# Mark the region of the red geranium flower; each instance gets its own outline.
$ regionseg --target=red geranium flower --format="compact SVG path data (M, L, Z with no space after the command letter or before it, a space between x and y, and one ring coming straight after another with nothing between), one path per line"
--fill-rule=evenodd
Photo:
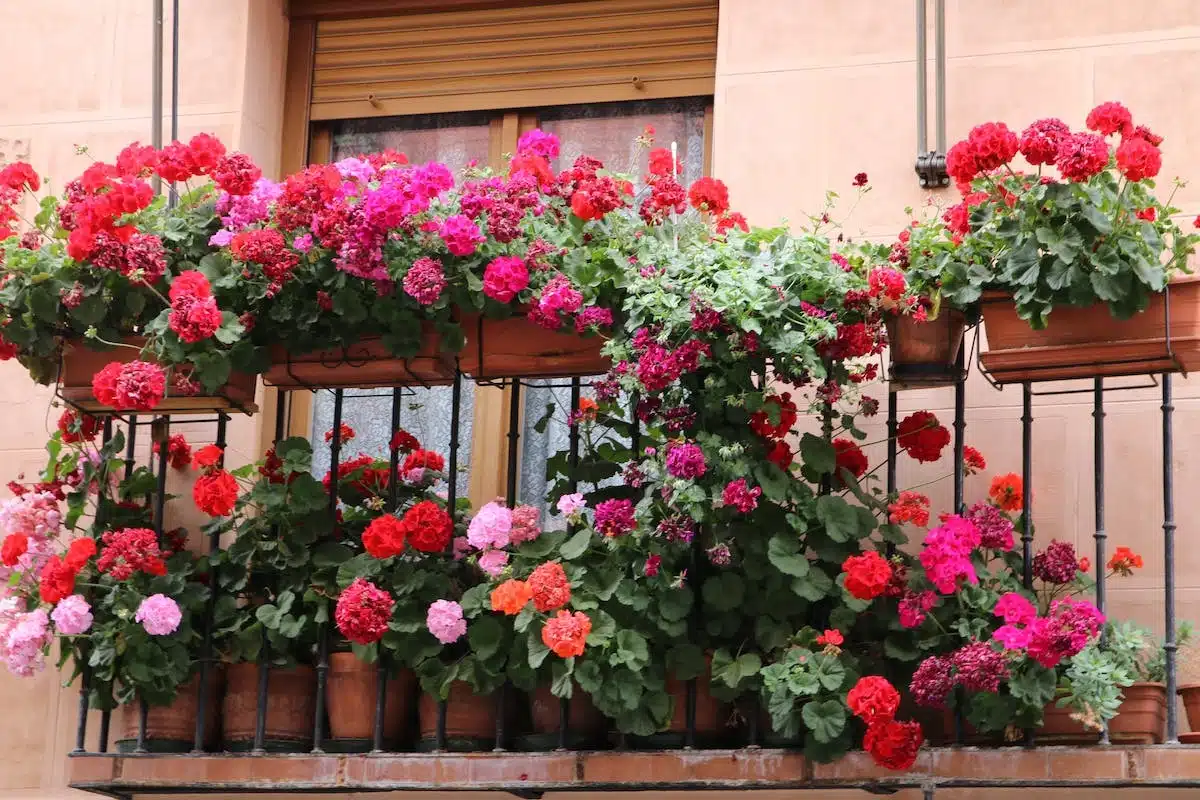
M924 739L920 725L916 722L902 722L890 719L869 726L864 738L863 746L871 755L874 761L881 766L894 770L907 770L914 764Z
M980 451L968 445L963 447L964 467L964 471L966 475L974 475L982 472L986 467L986 461Z
M1023 511L1023 485L1022 478L1014 473L1010 473L994 477L989 488L989 497L994 505L1005 511L1012 512Z
M95 540L89 536L74 539L69 546L65 558L65 563L72 569L78 571L84 567L90 558L97 554L97 546Z
M842 468L848 471L856 478L860 477L867 472L869 465L868 461L862 450L854 441L840 437L832 442L836 455L836 474L840 475Z
M67 409L61 414L57 424L61 439L64 443L73 444L93 440L100 430L101 424L99 419L89 414L78 412L72 409Z
M889 521L894 524L910 523L922 527L929 523L931 499L921 493L910 491L902 491L894 502L889 505Z
M339 443L343 445L355 438L356 433L352 427L345 423L341 423L339 427ZM331 429L325 432L324 439L327 443L332 442L334 431Z
M392 514L386 514L371 521L362 534L362 542L367 553L378 559L388 558L399 554L404 549L406 529L404 523Z
M942 451L950 442L950 433L938 420L934 414L928 411L917 411L901 421L897 429L897 442L898 446L919 462L933 462L939 459Z
M787 471L793 462L794 454L786 440L780 439L774 443L767 455L767 460L779 467L781 469Z
M437 472L443 471L445 466L444 458L440 454L435 451L425 450L416 450L408 455L405 460L402 467L402 472L406 473L414 469L422 468Z
M791 394L786 392L781 395L772 395L764 398L764 408L751 415L750 422L751 428L759 435L769 439L777 439L785 437L796 423L798 419L797 406L791 399ZM770 413L766 405L773 405L777 407L778 423L772 423Z
M56 555L50 557L44 566L40 574L39 595L44 602L53 604L57 603L74 592L77 570L72 568Z
M400 429L395 432L390 442L390 449L399 451L403 453L411 452L420 448L420 444L416 437L406 430Z
M842 566L844 573L844 587L849 594L860 600L872 600L886 591L893 574L891 564L875 551L868 551L859 555L847 557Z
M335 621L339 630L349 641L362 645L368 645L380 641L388 630L388 625L394 609L394 600L387 592L361 577L355 579L339 596L335 609Z
M209 468L217 465L222 457L223 453L223 448L215 444L209 444L199 449L195 454L193 461L194 466L198 468Z
M1162 165L1161 151L1145 139L1138 137L1128 137L1117 147L1116 154L1117 167L1127 179L1134 182L1154 177L1159 173Z
M1125 134L1132 130L1132 114L1125 106L1118 102L1105 102L1092 109L1087 116L1085 123L1087 128L1106 136L1119 132Z
M453 523L449 514L437 502L426 500L416 504L406 512L402 520L405 538L418 551L429 553L443 552L450 544L453 534Z
M572 612L560 610L557 615L548 620L543 627L541 637L544 644L556 655L563 658L583 656L587 637L591 633L592 626L590 618L582 612Z
M556 561L544 563L535 568L530 575L527 582L533 593L533 599L535 607L538 611L545 613L560 608L570 601L571 595L570 583L561 564Z
M192 460L192 450L183 434L173 434L168 437L167 448L167 460L171 467L178 470L187 469ZM162 449L159 442L153 442L152 451L155 455L159 455Z
M718 179L705 176L698 179L689 187L688 195L691 205L698 210L705 211L719 217L729 209L729 198L727 186Z
M869 725L893 719L900 702L899 693L886 678L874 675L861 677L847 695L846 702L851 712Z
M193 498L197 507L208 515L216 517L227 516L234 510L238 493L238 486L235 478L228 471L216 469L198 478L193 488Z
M1019 144L1017 136L1003 122L989 122L974 127L970 132L967 139L979 170L986 171L997 169L1012 160L1017 153Z
M11 567L16 566L19 560L28 550L28 538L26 534L18 532L7 535L0 547L0 563L6 566Z
M832 646L836 647L844 644L844 638L841 632L836 629L827 629L816 639L816 643L821 646Z

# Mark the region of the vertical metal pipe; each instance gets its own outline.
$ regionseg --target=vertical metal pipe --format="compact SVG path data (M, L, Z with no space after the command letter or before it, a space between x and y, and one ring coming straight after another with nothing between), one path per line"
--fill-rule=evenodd
M73 754L86 753L86 739L87 721L89 706L89 698L91 679L91 670L86 665L86 652L83 644L79 644L81 651L81 660L85 665L81 671L79 699L77 721L76 740Z
M151 95L151 143L157 149L162 147L163 85L163 41L164 7L163 0L153 0L152 57L153 61L151 75L152 80ZM162 183L161 179L156 173L151 179L152 187L156 195L161 191Z
M887 416L886 420L887 448L886 485L889 498L897 492L898 484L897 468L898 444L896 439L898 426L897 392L889 390L887 397ZM890 558L895 552L895 543L888 541L886 545L886 553ZM918 4L923 10L924 0L918 0Z
M146 745L147 735L149 706L145 699L138 697L138 708L139 716L135 752L138 753L147 753Z
M954 436L953 506L957 515L965 512L964 493L964 485L965 469L964 465L965 429L966 425L965 414L965 359L966 341L960 347L956 361Z
M506 729L508 702L508 685L507 681L500 685L495 698L496 705L495 738L493 752L502 752L506 750L507 733Z
M917 152L918 156L926 154L928 150L927 127L927 50L926 46L927 28L927 0L916 0L916 46L917 92L916 102L917 110Z
M631 455L632 460L636 461L640 459L641 451L641 438L640 421L638 415L638 408L640 404L640 397L639 393L633 392L630 398L631 417L629 434Z
M570 701L565 698L560 698L559 702L558 745L557 749L561 751L567 749L569 742L569 725Z
M686 682L685 707L685 721L686 725L685 744L685 749L693 749L696 745L696 713L697 679L693 678Z
M314 699L313 744L311 752L315 754L323 753L326 699L325 694L329 664L329 648L331 633L329 624L325 622L318 627L318 660L316 668L316 690ZM334 404L330 448L330 464L331 486L328 511L331 528L336 531L340 488L339 474L342 439L341 432L344 408L344 389L335 389L334 394Z
M1092 414L1094 422L1094 504L1095 526L1094 538L1095 552L1095 591L1097 608L1103 613L1106 607L1105 574L1106 550L1105 499L1104 411L1103 388L1103 378L1094 378L1094 405Z
M568 418L570 423L568 434L568 467L570 474L568 480L569 489L573 492L578 489L577 471L579 465L580 433L578 421L579 409L581 398L581 379L577 377L571 379L570 396L570 403L571 411Z
M1032 469L1032 388L1029 382L1023 382L1022 449L1022 545L1024 586L1028 589L1032 589L1033 533L1032 506L1030 485Z
M389 512L395 512L398 503L399 481L398 471L400 462L398 449L389 445L390 454L389 467ZM402 400L402 389L395 386L392 391L392 400L390 434L389 442L394 438L400 427Z
M456 510L457 496L459 432L461 417L461 389L462 377L456 365L451 398L451 419L449 449L447 500L448 511L453 521L456 517Z
M377 658L377 689L373 737L372 752L382 752L384 748L384 726L387 704L387 686L388 672L382 643L380 643Z
M761 708L761 704L758 695L751 694L748 702L749 708L749 712L747 716L747 747L757 749L760 745L760 732L759 719Z
M521 384L519 379L513 378L511 382L511 393L510 398L507 463L506 501L509 507L515 507L517 498L519 445L520 435Z
M1167 699L1167 728L1166 741L1170 744L1178 743L1178 727L1176 693L1177 689L1177 652L1175 606L1175 533L1173 467L1173 422L1172 375L1165 372L1162 377L1162 430L1164 572L1164 644Z
M215 569L215 560L220 548L220 532L215 530L209 535L208 568L208 580L209 596L206 603L201 657L198 662L197 685L197 706L193 745L193 753L202 753L206 748L207 702L209 689L208 680L212 658L212 642L216 601L219 585ZM215 444L223 450L226 445L228 415L220 411L218 415ZM276 413L281 417L281 410L277 405ZM225 456L221 455L221 465L223 466Z
M935 50L935 109L936 149L938 153L945 154L947 148L946 141L946 67L945 26L945 0L934 0Z
M265 742L267 707L269 688L270 658L270 640L265 625L262 629L262 637L258 668L258 681L256 697L256 724L252 752L256 754L263 754L265 750Z
M158 447L157 461L155 465L157 469L156 492L154 504L154 527L160 546L163 544L163 536L165 529L165 514L166 492L170 427L170 419L167 415L156 419L152 425L152 443Z
M137 415L130 415L127 426L127 433L126 450L124 462L124 478L128 479L131 475L135 467L135 456L137 425Z
M822 420L822 436L826 442L832 442L833 436L833 408L831 404L825 403L821 412ZM826 475L820 479L819 493L823 495L827 495L831 493L833 484L833 479L837 472L836 465L834 475Z
M435 733L435 752L445 751L447 744L446 724L447 710L447 700L439 698L437 706L437 715Z
M179 93L179 48L180 28L179 15L180 5L179 0L172 0L172 43L171 86L170 133L170 138L173 142L178 139ZM167 200L168 207L172 208L178 203L178 194L172 182Z
M109 730L111 718L111 710L105 709L101 715L101 721L99 733L99 738L97 750L100 753L106 753L108 749Z

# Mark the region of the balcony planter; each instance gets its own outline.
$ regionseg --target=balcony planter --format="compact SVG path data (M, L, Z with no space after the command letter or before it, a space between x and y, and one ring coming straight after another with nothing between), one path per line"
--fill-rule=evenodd
M464 314L460 320L466 341L460 360L460 370L476 379L488 379L508 377L525 378L557 378L605 374L612 364L600 351L606 340L598 336L583 336L570 332L549 331L531 322L522 315L503 319L492 319L476 314Z
M301 665L293 668L270 668L266 707L264 749L269 752L298 752L308 750L311 743L314 715L315 673L313 667ZM258 664L238 663L227 667L226 676L227 686L223 709L225 748L232 751L244 751L253 748L257 715Z
M885 319L888 336L890 361L890 377L892 381L915 387L930 387L954 383L959 377L956 367L957 356L962 343L965 329L965 317L962 312L951 308L944 308L936 319L919 322L910 315L889 314Z
M590 696L576 685L573 689L572 697L568 701L568 723L565 743L567 748L576 750L596 748L602 744L608 727L608 721L595 706ZM553 695L548 685L541 685L530 696L530 712L532 733L520 738L521 749L532 751L547 751L556 749L559 745L561 699Z
M199 676L197 675L180 687L174 701L166 706L149 706L146 723L145 746L147 753L181 753L193 750L197 716ZM215 748L220 728L221 696L224 675L221 668L209 670L207 679L204 744L207 750ZM115 743L118 753L136 752L140 721L139 703L121 705L117 711L117 725L118 737Z
M1124 699L1119 708L1116 716L1109 723L1108 727L1110 740L1115 743L1144 744L1157 744L1164 741L1167 707L1166 688L1164 684L1155 682L1140 682L1123 689Z
M379 337L368 337L346 347L329 349L303 354L291 353L280 343L269 348L271 364L263 378L268 385L286 389L339 388L366 388L445 385L454 380L453 358L439 351L440 340L432 326L424 325L420 350L411 358L398 358L390 352Z
M1177 692L1184 706L1190 730L1194 732L1200 732L1200 682L1191 684L1184 684L1178 687Z
M331 654L326 693L331 741L326 749L339 752L365 752L373 748L378 688L378 666L364 662L348 651ZM415 681L412 671L403 670L387 680L383 735L384 744L392 748L396 747L404 736L413 708Z
M99 403L93 395L92 382L93 376L111 362L127 363L144 357L132 347L117 347L105 350L91 349L85 340L69 340L63 344L59 377L59 390L62 398L72 406L92 414L112 413L114 409ZM258 410L254 402L257 382L255 374L233 372L228 382L211 395L181 396L170 391L152 413L177 415L190 414L207 414L219 411L240 411L250 415ZM124 344L140 347L145 343L142 339L130 337L123 340Z
M1050 313L1046 329L1036 331L1018 317L1011 299L1003 293L986 292L981 305L989 349L980 355L984 367L999 383L1147 374L1158 372L1188 372L1200 367L1200 277L1172 281L1165 292L1152 297L1146 310L1125 321L1113 317L1106 304L1083 307L1059 306Z
M445 722L445 749L454 752L465 752L491 749L495 741L497 713L496 700L493 696L476 694L468 683L456 680L451 685L446 703ZM417 748L423 751L431 751L437 748L438 701L431 695L423 693L419 700L420 743Z
M1068 708L1061 708L1053 701L1045 706L1042 725L1033 731L1037 742L1047 744L1093 744L1100 740L1100 731L1089 728L1071 716L1074 712Z

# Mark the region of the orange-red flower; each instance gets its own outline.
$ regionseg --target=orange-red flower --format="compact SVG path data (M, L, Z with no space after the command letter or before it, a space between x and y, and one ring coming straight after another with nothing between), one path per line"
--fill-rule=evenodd
M969 446L964 446L963 450L964 466L964 471L966 475L973 475L981 473L986 467L986 460L980 451L973 447Z
M894 524L910 523L922 527L929 523L931 502L927 495L911 491L901 491L896 501L888 505L889 515L889 521Z
M1013 472L993 478L989 491L989 497L993 504L1005 511L1012 512L1018 512L1022 510L1024 501L1023 494L1023 483L1021 477Z
M406 534L406 529L402 521L392 514L385 514L371 521L362 534L362 540L364 548L373 558L384 559L397 555L404 550Z
M491 607L493 611L500 611L507 615L516 615L524 608L533 597L533 590L527 582L515 579L509 579L500 584L491 593Z
M591 633L592 625L588 616L582 612L570 612L561 609L557 615L546 622L542 630L542 642L557 656L564 658L581 656L584 652L587 636Z
M560 608L570 601L571 593L569 581L562 566L559 562L548 562L540 565L533 570L528 579L528 583L532 591L534 604L537 610L544 613Z
M1117 548L1107 565L1108 569L1112 572L1126 576L1131 575L1133 570L1142 568L1144 564L1142 556L1137 554L1127 547L1122 546Z

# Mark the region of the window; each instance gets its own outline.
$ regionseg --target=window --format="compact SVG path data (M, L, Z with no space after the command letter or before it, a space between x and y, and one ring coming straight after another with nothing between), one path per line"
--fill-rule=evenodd
M675 143L687 183L703 174L706 167L706 129L710 102L706 97L564 106L520 112L470 112L338 121L324 128L329 160L390 148L403 152L414 162L440 160L458 173L471 161L503 168L503 156L513 151L520 133L538 126L559 137L563 149L555 169L567 168L581 153L597 156L613 169L641 177L646 171L645 151L637 164L635 139L652 125L658 146ZM510 389L479 387L464 379L460 433L458 492L477 505L504 494ZM523 382L518 498L525 503L543 507L548 486L545 465L548 458L568 447L569 380ZM347 390L342 417L358 434L346 454L364 453L386 457L390 431L392 393L387 390ZM406 389L400 424L428 446L445 453L449 450L450 387ZM313 400L311 433L316 437L331 428L333 393L320 391ZM328 469L328 449L317 447L314 456L314 470L321 475Z

